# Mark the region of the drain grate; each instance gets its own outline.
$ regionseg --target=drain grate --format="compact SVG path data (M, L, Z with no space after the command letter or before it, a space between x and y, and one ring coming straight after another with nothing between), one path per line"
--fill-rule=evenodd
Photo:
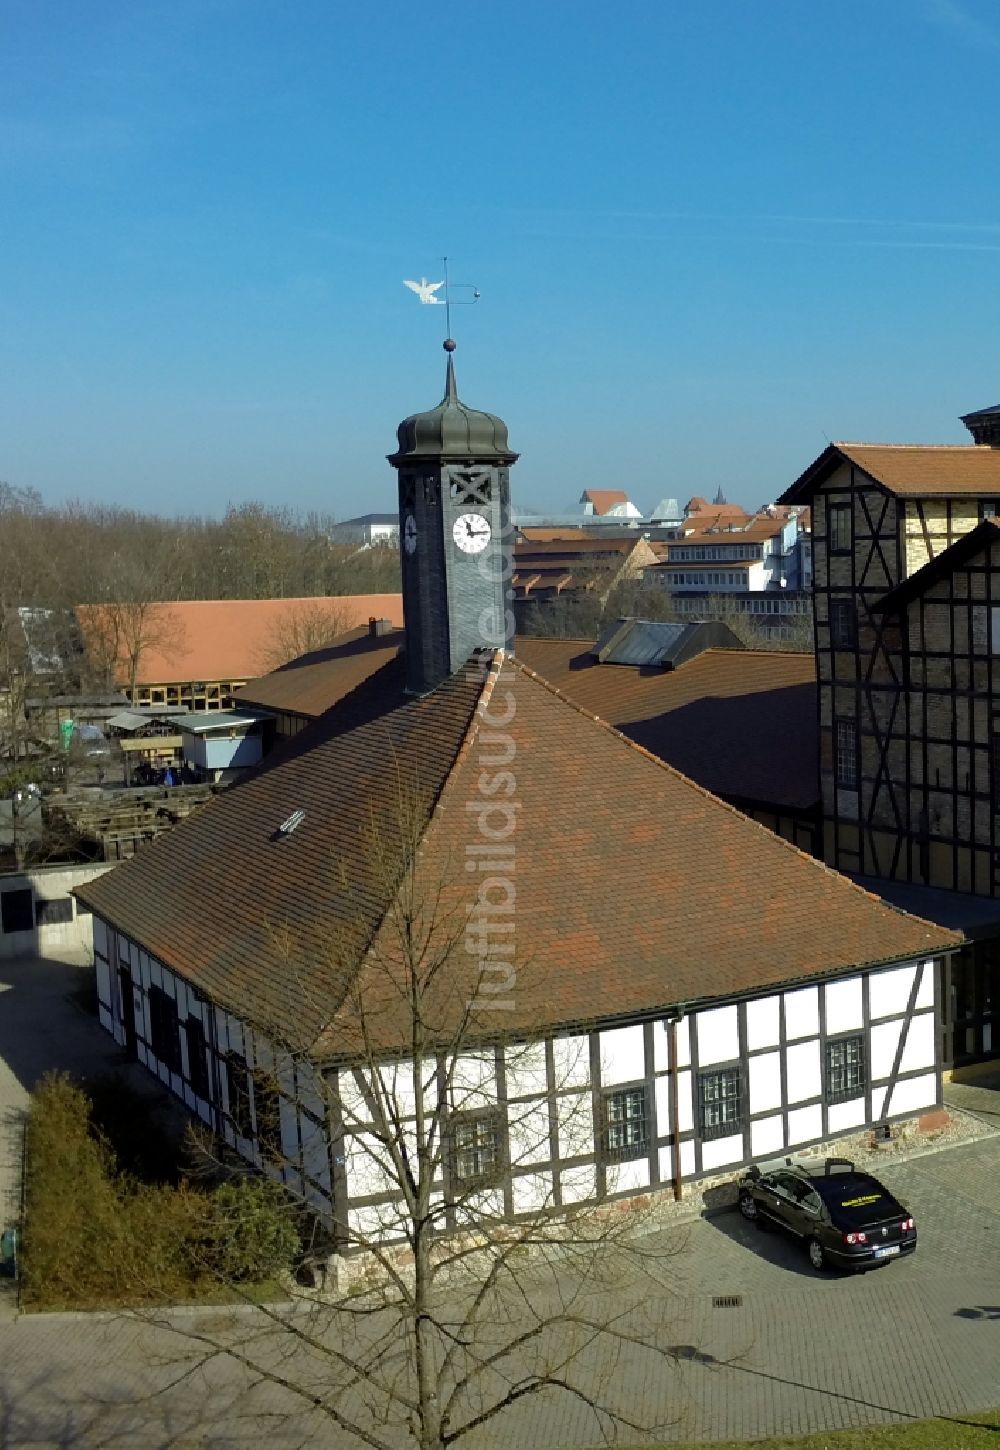
M712 1302L714 1308L737 1308L742 1306L743 1300L740 1294L714 1296Z

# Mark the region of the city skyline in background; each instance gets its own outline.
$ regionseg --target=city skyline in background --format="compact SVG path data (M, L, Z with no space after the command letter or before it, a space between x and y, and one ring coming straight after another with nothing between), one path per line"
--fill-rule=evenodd
M395 482L386 461L400 417L437 403L444 379L444 308L421 307L402 279L438 276L447 251L453 279L480 287L481 302L453 314L459 394L473 406L502 414L521 458L511 481L519 507L564 512L589 488L623 488L647 512L663 497L724 494L749 509L777 496L833 438L947 443L968 441L957 415L1000 398L994 277L1000 244L1000 208L982 179L983 145L994 129L1000 24L984 0L889 0L876 11L850 0L830 15L780 0L753 9L731 0L624 7L513 4L492 16L449 1L420 18L394 0L373 17L308 1L280 15L260 0L185 0L147 7L9 1L0 20L0 187L0 478L55 503L73 497L169 512L217 514L248 499L347 516L395 508Z

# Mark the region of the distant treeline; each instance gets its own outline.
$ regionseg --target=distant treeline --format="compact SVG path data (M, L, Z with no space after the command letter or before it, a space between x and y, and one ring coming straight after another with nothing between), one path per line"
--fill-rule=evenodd
M333 517L252 503L229 507L221 520L196 516L168 517L129 509L76 502L49 507L36 492L0 483L0 604L65 609L82 603L213 598L264 598L394 592L400 589L399 554L393 547L364 549L332 542Z

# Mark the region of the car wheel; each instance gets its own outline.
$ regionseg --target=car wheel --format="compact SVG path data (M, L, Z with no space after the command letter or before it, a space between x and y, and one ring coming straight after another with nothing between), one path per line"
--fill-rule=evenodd
M817 1272L823 1271L827 1266L826 1257L822 1246L816 1238L810 1238L807 1245L807 1250L809 1259L812 1266Z
M745 1191L740 1193L738 1203L739 1209L743 1217L751 1222L759 1222L759 1212L756 1202L751 1193Z

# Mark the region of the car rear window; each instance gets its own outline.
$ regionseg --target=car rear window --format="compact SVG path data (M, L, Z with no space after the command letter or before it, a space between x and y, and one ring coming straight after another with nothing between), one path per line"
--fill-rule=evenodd
M879 1221L901 1210L896 1200L874 1179L863 1175L839 1175L815 1180L816 1185L836 1222L850 1226Z

